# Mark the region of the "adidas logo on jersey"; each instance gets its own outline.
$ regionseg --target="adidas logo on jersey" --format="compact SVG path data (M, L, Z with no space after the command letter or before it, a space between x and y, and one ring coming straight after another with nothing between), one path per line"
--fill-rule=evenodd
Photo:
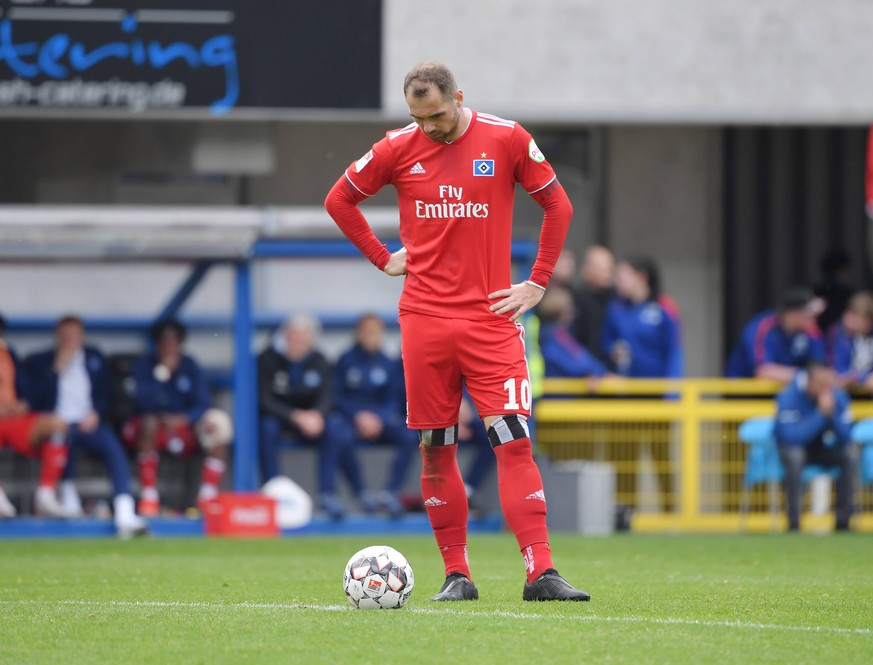
M443 505L446 505L447 502L443 501L436 497L432 496L425 501L425 505L431 507L435 507Z
M409 174L425 174L426 171L420 162L416 162L414 166L410 169Z
M526 500L539 500L545 502L546 500L544 490L540 489L530 494L526 497Z

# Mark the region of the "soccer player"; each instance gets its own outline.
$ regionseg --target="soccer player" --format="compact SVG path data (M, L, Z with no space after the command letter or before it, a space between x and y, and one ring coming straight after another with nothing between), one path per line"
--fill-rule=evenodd
M572 217L572 207L547 160L532 138L518 123L468 109L451 72L441 63L425 62L410 70L402 86L413 123L389 133L347 169L328 194L324 205L342 231L375 266L391 276L407 275L399 306L408 406L408 427L419 431L423 464L421 484L427 512L445 565L446 581L434 601L472 600L479 597L467 559L467 500L456 456L459 407L465 385L486 425L497 460L499 493L504 514L523 554L527 577L523 592L524 600L589 600L589 594L575 589L554 570L546 523L546 503L539 471L534 461L527 422L532 403L520 316L538 304L547 287ZM545 211L538 256L528 280L511 284L511 251L514 184L519 183ZM398 191L402 249L390 254L371 229L357 205L389 183Z
M147 517L160 515L160 503L157 485L160 452L167 452L185 459L199 448L205 452L197 501L200 508L217 497L220 483L225 471L233 432L229 414L212 406L205 374L197 361L182 351L187 330L179 321L163 320L156 323L150 332L156 351L140 356L133 365L133 372L136 416L123 425L123 436L128 446L138 451L137 461L141 492L138 511Z
M39 457L41 461L39 481L34 501L36 513L50 517L73 517L58 499L56 492L61 475L68 459L67 424L53 413L31 412L28 404L20 399L21 380L16 356L4 339L6 325L4 317L0 316L0 448L8 446L20 454L30 457ZM0 518L14 517L18 512L0 486Z

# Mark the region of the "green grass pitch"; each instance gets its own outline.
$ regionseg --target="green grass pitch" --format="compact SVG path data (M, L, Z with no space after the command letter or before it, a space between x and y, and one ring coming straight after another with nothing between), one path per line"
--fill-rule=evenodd
M438 605L427 600L443 582L440 558L431 537L366 537L321 538L311 537L265 540L8 541L0 543L0 663L432 663L465 665L483 663L873 663L873 539L862 535L678 536L553 537L557 567L569 580L592 593L591 603L523 603L523 566L511 535L471 537L470 558L481 599L477 602ZM344 563L358 548L386 543L406 554L414 569L417 584L407 608L393 611L356 611L343 598L341 579Z

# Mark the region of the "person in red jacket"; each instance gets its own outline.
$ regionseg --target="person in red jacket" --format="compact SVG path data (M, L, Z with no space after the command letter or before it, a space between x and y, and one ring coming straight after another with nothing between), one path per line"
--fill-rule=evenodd
M550 280L572 216L572 206L550 165L530 134L516 122L466 108L463 93L446 65L427 61L410 70L402 88L413 122L390 132L344 172L327 196L324 206L342 231L377 268L392 276L407 275L399 305L409 427L419 431L423 461L421 484L427 512L445 565L446 581L433 601L478 599L467 558L467 500L456 457L459 409L465 385L485 424L497 459L498 483L504 515L524 556L527 578L522 597L526 600L589 600L589 595L572 587L554 569L546 524L546 500L539 471L534 461L527 420L531 410L531 388L524 350L524 331L517 319L540 301ZM511 251L514 190L517 183L545 210L537 259L528 278L514 284L511 280ZM402 249L391 254L375 235L357 205L390 183L398 193Z

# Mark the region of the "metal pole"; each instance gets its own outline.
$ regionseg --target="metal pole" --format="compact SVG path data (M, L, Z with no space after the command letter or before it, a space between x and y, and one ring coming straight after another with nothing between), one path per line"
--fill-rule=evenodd
M251 350L252 337L254 333L251 293L251 263L242 261L235 264L235 281L236 285L234 327L234 369L233 373L235 434L233 483L235 491L252 491L258 488L257 468L258 448L256 409L256 381L254 360Z

